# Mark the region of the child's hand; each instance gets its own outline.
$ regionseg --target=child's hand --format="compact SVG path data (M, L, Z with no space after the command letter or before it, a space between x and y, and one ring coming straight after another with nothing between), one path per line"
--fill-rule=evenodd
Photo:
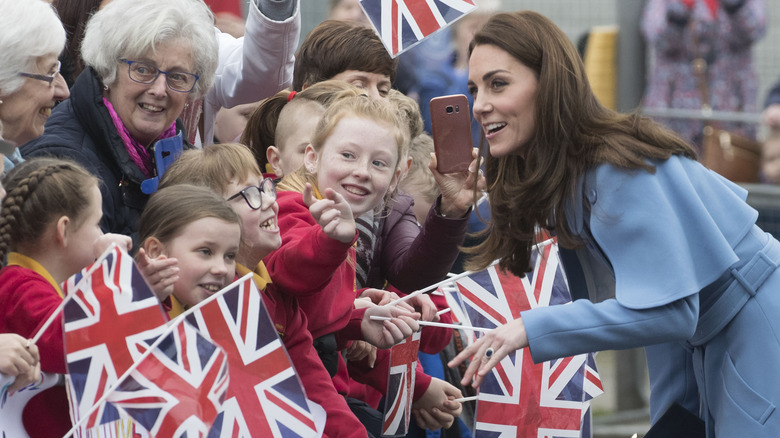
M132 248L132 240L129 236L112 233L102 234L94 243L93 247L95 258L99 257L104 251L110 247L112 243L116 243L117 246L129 252Z
M323 194L324 198L319 200L314 198L312 186L308 182L304 188L303 199L314 219L321 227L327 236L344 243L349 243L354 240L356 228L351 208L342 195L329 188L324 190Z
M475 147L472 152L473 159L467 172L460 172L445 174L439 173L436 168L437 164L435 154L431 153L431 160L428 167L433 174L441 193L440 213L448 217L459 218L463 217L474 204L474 187L476 186L478 191L486 189L486 181L482 172L477 169L477 157L478 151Z
M167 258L164 254L153 259L148 257L145 252L144 248L140 248L136 260L137 266L151 288L160 301L164 301L167 297L173 293L175 283L179 278L179 270L177 258Z
M27 340L21 336L13 333L0 334L0 373L10 376L16 377L13 383L8 389L11 394L20 389L40 379L40 365L38 348L34 343L27 348Z
M426 429L433 430L450 427L454 421L460 414L462 410L462 404L453 400L462 397L461 391L447 382L437 378L432 378L430 385L426 391L420 399L413 403L412 409L419 426Z
M367 309L361 322L361 330L364 340L381 349L387 349L400 342L404 339L410 336L420 328L416 321L420 315L398 307L399 306L375 306ZM373 315L392 318L389 320L373 320L369 317Z
M346 350L345 359L348 361L358 361L368 357L367 363L370 368L373 368L376 361L376 347L367 342L357 340L359 341L353 341L351 345Z

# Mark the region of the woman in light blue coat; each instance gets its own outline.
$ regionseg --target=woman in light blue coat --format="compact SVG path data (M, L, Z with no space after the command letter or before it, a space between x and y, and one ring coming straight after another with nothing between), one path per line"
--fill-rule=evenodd
M780 243L754 225L758 213L744 202L747 192L697 163L693 151L683 139L652 121L635 114L621 115L603 107L592 93L576 50L563 32L542 15L527 11L495 15L472 41L468 85L474 97L474 115L483 128L490 149L485 166L492 212L485 242L471 250L470 269L482 269L498 258L501 267L519 275L530 270L529 261L538 225L556 233L574 297L585 296L569 305L532 309L522 313L520 318L485 335L452 361L450 367L474 355L463 381L478 386L486 374L508 353L527 346L535 362L597 350L648 347L654 419L673 402L680 402L704 419L708 437L780 437L780 374L774 371L780 368Z

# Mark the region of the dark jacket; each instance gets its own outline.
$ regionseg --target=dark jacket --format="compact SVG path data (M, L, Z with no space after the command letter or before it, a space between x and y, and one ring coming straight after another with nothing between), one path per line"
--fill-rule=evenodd
M52 156L72 159L100 178L103 203L103 217L100 225L104 232L118 233L131 236L136 244L140 215L149 197L140 191L140 183L147 178L130 157L103 101L102 84L93 69L87 68L79 76L71 89L71 96L55 108L45 126L45 131L42 136L27 143L20 148L25 159L37 156ZM181 130L182 124L177 119L177 130ZM184 149L192 147L185 142Z

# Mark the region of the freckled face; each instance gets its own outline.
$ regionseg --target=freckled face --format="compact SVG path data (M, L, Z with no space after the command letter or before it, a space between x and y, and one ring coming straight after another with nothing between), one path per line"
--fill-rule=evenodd
M336 126L331 134L325 141L319 153L314 152L312 148L307 148L306 161L315 167L319 189L331 188L342 195L350 205L354 216L357 217L381 205L390 186L400 175L398 148L391 127L373 121L352 116L343 118Z
M469 89L474 98L473 111L474 117L481 125L489 145L491 155L498 157L514 154L523 154L525 144L531 139L535 129L535 104L538 87L538 79L535 72L520 62L507 52L493 45L479 45L474 48L469 61Z

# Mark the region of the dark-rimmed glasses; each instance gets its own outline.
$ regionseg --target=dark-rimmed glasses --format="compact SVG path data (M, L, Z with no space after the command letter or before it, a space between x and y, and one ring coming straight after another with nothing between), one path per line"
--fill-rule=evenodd
M277 197L275 183L271 178L264 178L259 186L249 186L226 199L230 201L242 195L248 206L254 210L259 210L262 206L262 195L264 194L269 197L273 201L275 201Z
M56 66L56 70L52 73L46 75L23 72L17 73L21 76L46 82L50 87L56 77L60 72L61 64L58 60Z
M188 93L193 89L199 77L197 74L179 71L163 71L145 62L129 60L123 58L119 60L128 64L128 74L131 80L138 83L145 84L152 84L158 78L161 73L165 75L168 88L177 92Z

